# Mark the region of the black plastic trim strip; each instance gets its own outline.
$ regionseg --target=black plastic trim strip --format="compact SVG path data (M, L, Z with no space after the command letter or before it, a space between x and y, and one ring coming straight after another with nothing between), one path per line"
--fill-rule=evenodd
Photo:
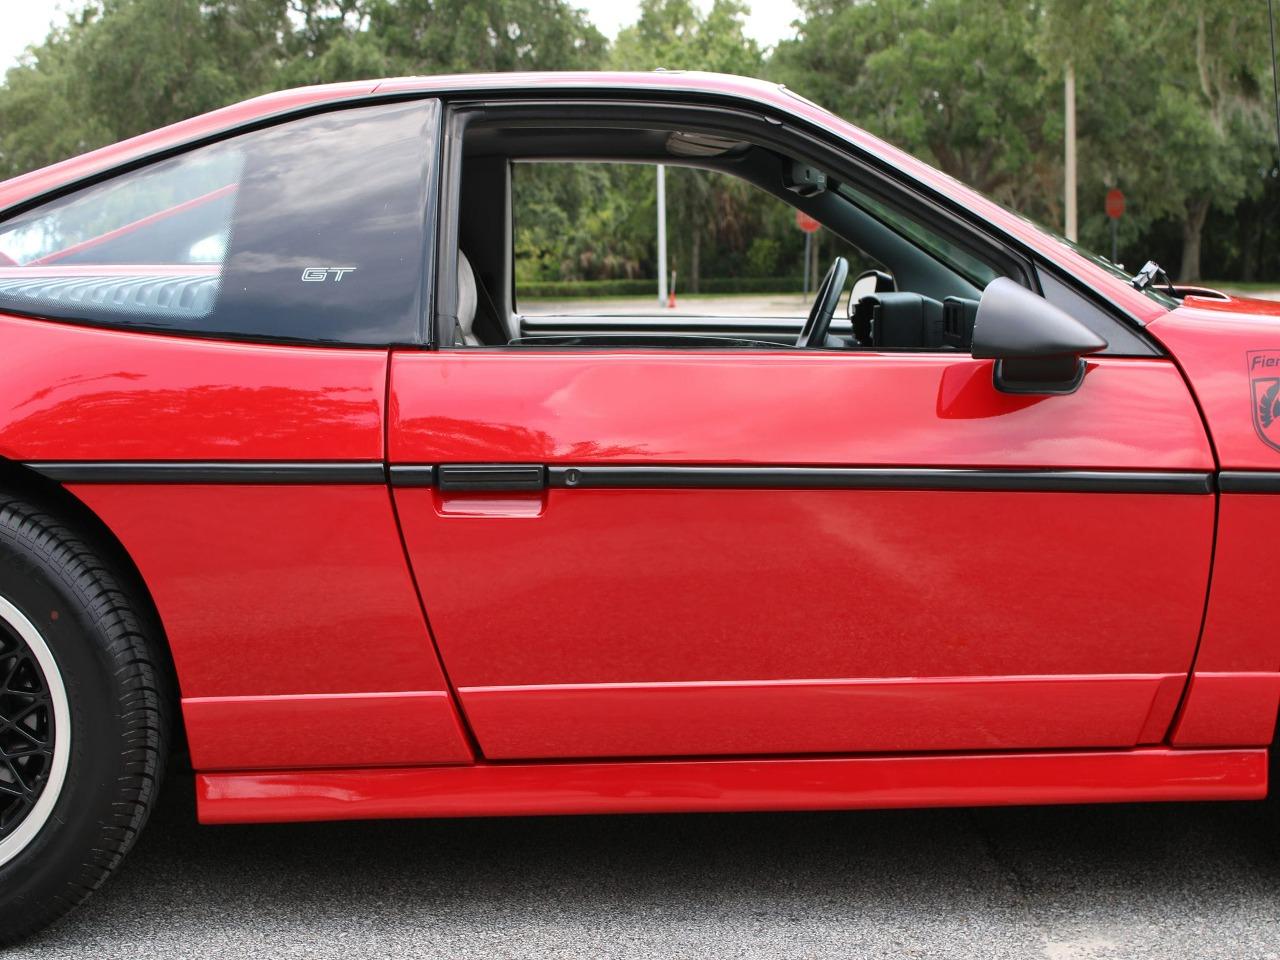
M551 467L549 485L582 488L616 488L620 486L665 486L669 488L780 488L862 490L1042 490L1066 493L1212 493L1212 475L1199 472L1115 471L1107 470L969 470L947 467L907 468L883 467Z
M510 491L555 488L818 489L878 489L1208 494L1214 491L1213 474L1207 472L930 468L846 468L759 466L737 467L695 466L544 466L536 464L383 465L379 462L89 461L26 462L28 468L63 483L142 484L381 484L388 481L395 487L437 487L443 491ZM1222 472L1219 485L1224 492L1280 492L1280 472Z
M1268 471L1222 471L1219 475L1219 489L1225 493L1280 493L1280 472Z
M450 464L436 467L437 485L442 492L463 491L533 491L545 489L547 483L547 471L543 466L530 464Z
M551 487L598 488L641 487L710 488L800 488L1082 492L1206 494L1212 493L1212 474L1205 472L1110 471L1070 470L1000 470L935 468L687 467L590 466L549 468Z
M161 461L46 461L25 463L27 467L55 481L66 483L136 484L381 484L386 483L386 470L381 462L289 462Z
M842 468L759 466L741 467L686 466L558 466L482 464L436 466L434 477L442 490L533 490L548 487L594 489L620 488L747 489L869 489L1153 493L1208 495L1214 491L1213 476L1210 472L928 468ZM427 486L433 482L432 466L391 466L390 475L393 486ZM515 476L522 467L524 476ZM456 473L456 480L445 478Z
M388 468L388 476L390 484L394 487L433 487L436 483L436 467L428 465L393 465Z

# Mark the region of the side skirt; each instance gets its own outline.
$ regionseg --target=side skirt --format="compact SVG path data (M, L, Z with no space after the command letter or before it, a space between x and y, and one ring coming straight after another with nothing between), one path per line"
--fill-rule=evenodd
M198 817L205 824L388 818L804 810L1167 801L1262 799L1267 792L1267 750L1182 750L1153 748L1123 751L799 758L622 762L482 764L472 766L205 773L197 775Z

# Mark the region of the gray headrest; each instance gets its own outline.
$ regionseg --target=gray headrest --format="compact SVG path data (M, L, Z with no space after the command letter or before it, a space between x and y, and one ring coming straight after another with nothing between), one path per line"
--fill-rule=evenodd
M458 295L457 316L458 332L463 342L469 345L477 345L478 341L472 331L477 305L477 290L475 276L471 265L466 255L459 251L457 273L457 287Z

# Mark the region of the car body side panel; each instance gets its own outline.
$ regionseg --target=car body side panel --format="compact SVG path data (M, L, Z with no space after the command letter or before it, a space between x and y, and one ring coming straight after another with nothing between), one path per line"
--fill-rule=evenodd
M1214 566L1202 637L1188 692L1171 739L1176 746L1271 744L1280 700L1280 636L1270 618L1275 545L1280 542L1280 481L1280 451L1274 423L1264 427L1258 408L1266 391L1252 383L1256 377L1270 383L1280 366L1267 366L1256 359L1272 357L1280 365L1280 303L1242 300L1217 301L1189 298L1185 304L1150 325L1149 330L1176 356L1202 409L1222 472ZM1273 492L1244 492L1229 479L1234 476L1260 481Z
M1155 698L1167 685L1179 692L1185 684L1185 674L1162 675L963 677L802 681L798 680L555 685L459 688L472 727L489 760L539 757L661 756L676 751L690 756L750 755L767 742L775 753L916 753L963 749L992 750L1130 746L1142 742L1158 742L1167 727L1173 703ZM1158 708L1153 734L1146 732L1148 720Z
M1280 357L1280 303L1260 301L1214 301L1189 298L1185 305L1162 316L1146 328L1171 352L1183 370L1204 414L1221 469L1280 471L1280 451L1260 438L1253 416L1255 400L1251 387L1253 355L1274 351ZM1274 367L1255 371L1260 376L1276 376Z
M618 352L565 353L513 350L496 352L395 353L389 443L390 461L699 464L741 464L898 466L915 463L937 466L1173 470L1212 470L1213 460L1200 419L1177 369L1167 361L1111 358L1090 361L1083 388L1069 396L1009 395L992 390L992 362L959 355L800 353Z
M53 464L316 463L372 466L374 482L322 483L69 482L68 488L113 531L135 562L157 606L170 644L183 697L194 702L188 712L191 751L197 764L239 767L276 763L402 762L457 762L470 757L404 557L389 492L381 480L387 351L250 345L96 329L68 324L0 316L4 376L0 378L0 456L49 471ZM369 702L347 696L389 693L413 695ZM382 725L353 722L372 713Z
M150 588L168 633L184 696L201 698L301 694L333 694L444 689L407 571L385 488L379 485L73 484L68 488L112 528L139 567Z
M551 490L537 514L454 512L434 489L396 489L405 536L446 664L486 756L492 758L759 753L762 741L778 745L767 752L992 749L1133 745L1150 736L1148 718L1160 739L1177 701L1158 696L1166 679L1182 686L1191 663L1207 578L1213 507L1210 496L909 491L665 490ZM963 545L987 542L997 516L1006 550L973 550ZM1148 533L1114 540L1116 529Z
M409 763L464 762L471 758L406 566L387 491L383 485L77 484L69 488L114 531L137 565L161 614L178 674L193 761L200 769L299 764L325 766L359 762Z
M868 489L661 489L638 481L624 489L554 489L486 496L397 487L394 492L409 553L445 664L485 756L493 758L994 749L1133 745L1166 730L1195 649L1207 584L1215 500L1208 494ZM993 390L991 364L961 356L509 351L393 354L390 444L392 464L486 463L1080 468L1209 471L1213 463L1198 413L1176 368L1166 361L1104 358L1093 363L1079 393L1063 397L1008 396Z
M1017 753L883 757L482 764L460 767L205 774L197 777L197 811L202 824L379 818L836 809L1077 803L1261 799L1267 791L1267 751L1147 749L1130 751Z
M277 485L101 483L70 487L122 540L152 591L173 644L197 768L202 816L211 821L396 815L781 808L1255 797L1266 790L1263 750L1166 750L720 762L468 765L472 757L404 559L392 497L382 484ZM263 347L128 334L0 316L5 376L0 379L0 456L17 461L472 462L755 464L761 431L770 439L769 463L1211 471L1216 463L1173 365L1157 361L1091 361L1083 393L1061 398L991 396L989 364L960 357L940 369L926 358L894 357L877 387L851 397L830 362L808 356L803 377L780 365L763 381L733 368L709 384L700 357L661 357L671 376L638 375L636 357L579 377L569 366L519 370L512 356L413 356L422 377L394 398L390 457L384 447L385 352ZM865 526L838 522L852 500L919 543L934 535L949 551L862 552L872 566L836 570L837 589L874 591L909 576L957 602L974 631L918 651L917 673L875 675L875 649L841 680L836 647L817 680L785 666L786 643L815 635L814 623L781 622L753 577L789 588L788 532L769 528L758 556L727 535L738 518L718 518L699 492L621 490L451 500L430 489L395 491L413 515L405 528L452 635L490 581L485 526L514 519L533 528L498 545L529 565L497 572L508 597L549 588L549 603L581 603L581 589L555 594L564 566L662 591L661 575L629 563L626 536L657 542L690 568L724 567L712 606L760 612L769 636L741 668L745 684L784 704L773 726L792 719L788 691L817 683L832 691L835 715L818 713L810 733L854 704L864 731L891 747L882 705L935 688L931 706L996 730L986 747L1016 747L1056 710L1090 743L1152 743L1165 729L1195 648L1185 625L1204 594L1213 510L1209 496L1020 494L1011 536L1033 546L1023 557L965 553L975 537L1006 518L1008 500L986 492L862 491L825 504L778 490L734 491L734 504L765 519L783 507L836 547L856 549ZM247 102L0 184L0 209L236 124L380 92L563 96L574 91L738 103L824 129L995 224L1145 323L1155 319L1195 388L1225 469L1274 471L1280 463L1250 423L1243 352L1280 344L1267 322L1211 314L1210 304L1162 315L1160 306L952 180L775 86L695 74L549 75L426 79L302 89ZM1266 743L1280 692L1280 643L1266 631L1264 575L1276 525L1267 495L1222 494L1217 566L1195 675L1174 736L1175 745ZM531 715L510 704L536 692L533 738L609 716L591 701L608 687L591 635L536 622L577 676L555 683L529 653L529 623L500 608L506 659L487 665L455 646L478 723L495 723L494 750ZM632 655L646 676L618 685L646 699L631 722L667 749L716 705L726 685L714 649L642 649L654 626L669 641L674 588L640 603ZM964 607L964 578L1009 579L999 615ZM1027 587L1065 573L1080 587L1074 603L1039 604ZM631 518L622 538L601 549L581 526L593 516ZM888 637L922 610L880 610L882 640L915 641L928 630ZM1119 590L1144 591L1158 603L1155 616L1127 614ZM813 397L804 418L780 418L774 401ZM830 433L857 422L859 445L832 446ZM815 618L829 597L800 588ZM589 599L602 608L621 596L602 589ZM731 702L722 730L746 719ZM1088 692L1086 709L1059 691ZM1070 615L1103 607L1102 621ZM928 675L960 664L966 675ZM1113 536L1147 526L1143 539Z
M381 461L387 351L242 344L103 329L0 315L0 340L4 353L4 376L0 380L0 456L16 461L291 461Z
M470 762L473 758L447 689L383 693L308 694L244 697L188 697L183 700L183 714L194 768L201 771L258 769L422 765Z

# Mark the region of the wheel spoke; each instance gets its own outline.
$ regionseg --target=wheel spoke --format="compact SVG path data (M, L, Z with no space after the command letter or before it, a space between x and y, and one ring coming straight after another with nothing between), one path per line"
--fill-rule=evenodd
M37 772L30 776L26 776L18 765L8 761L0 761L0 770L8 776L0 778L0 792L19 797L34 797L36 786L42 775L42 771Z
M0 622L0 841L17 829L35 805L44 787L54 754L53 706L47 682L38 662L20 637Z
M36 701L28 705L11 719L0 724L0 737L7 733L14 733L24 737L32 743L41 746L45 745L46 741L38 736L22 722L43 709L47 710L47 703L43 701Z
M4 680L0 684L0 693L7 692L11 684L19 669L25 661L25 657L18 651L12 652L12 659L7 669L4 674Z
M9 748L0 742L0 761L14 761L30 757L49 755L49 747L44 744L18 748Z

